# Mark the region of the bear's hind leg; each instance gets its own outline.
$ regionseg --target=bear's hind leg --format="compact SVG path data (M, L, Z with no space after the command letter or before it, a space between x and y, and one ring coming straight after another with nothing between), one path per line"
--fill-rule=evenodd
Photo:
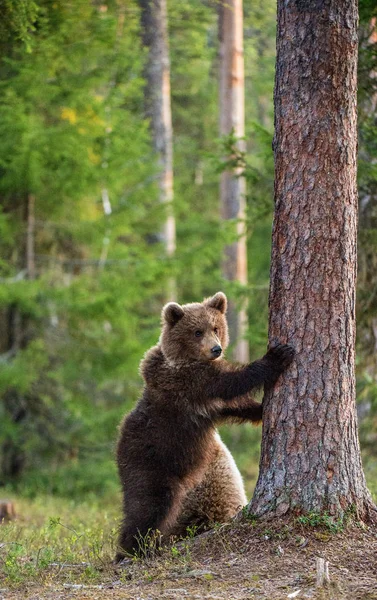
M230 521L242 508L246 504L247 500L241 475L229 450L221 440L220 436L216 432L215 439L217 447L215 459L210 463L201 483L189 492L184 502L182 512L180 516L174 534L182 536L187 534L187 527L194 527L200 530L217 522L222 523Z
M116 558L116 562L121 561L125 556L144 555L149 554L160 545L161 538L171 535L171 531L175 524L181 509L183 494L180 484L169 486L145 486L141 489L125 492L124 505L125 517L121 527Z

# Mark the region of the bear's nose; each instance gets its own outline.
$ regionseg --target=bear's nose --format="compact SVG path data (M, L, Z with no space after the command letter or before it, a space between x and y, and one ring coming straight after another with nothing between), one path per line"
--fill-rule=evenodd
M222 349L220 345L216 345L211 349L211 353L215 356L218 357L222 353Z

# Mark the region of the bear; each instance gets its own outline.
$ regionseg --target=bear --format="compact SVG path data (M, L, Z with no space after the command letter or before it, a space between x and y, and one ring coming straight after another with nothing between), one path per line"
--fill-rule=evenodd
M243 366L236 366L225 360L224 353L229 341L226 317L227 299L222 291L200 303L180 304L171 301L162 309L162 328L159 342L146 353L140 365L140 371L145 383L142 395L135 408L122 422L117 448L117 463L123 494L124 519L121 527L116 562L141 552L147 536L154 535L158 543L173 536L183 536L188 526L202 529L212 523L230 521L247 502L242 479L231 454L217 433L217 425L227 421L259 423L262 419L263 407L248 393L262 386L274 385L279 376L292 362L295 353L291 346L279 344L269 349L263 358Z

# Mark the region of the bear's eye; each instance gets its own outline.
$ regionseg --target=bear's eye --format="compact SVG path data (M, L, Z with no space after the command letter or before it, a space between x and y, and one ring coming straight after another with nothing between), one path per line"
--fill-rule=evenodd
M218 328L214 328L214 332L216 336L218 333Z
M195 336L197 337L201 337L203 334L204 333L200 330L196 330L195 332Z

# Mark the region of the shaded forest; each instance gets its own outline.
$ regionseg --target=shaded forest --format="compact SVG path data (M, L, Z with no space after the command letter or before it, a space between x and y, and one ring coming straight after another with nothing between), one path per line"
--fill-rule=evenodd
M245 131L241 145L235 131L223 136L219 123L225 108L220 102L220 51L218 2L169 0L167 17L170 66L175 236L175 252L168 252L162 232L170 207L161 200L159 151L154 142L146 96L148 50L143 28L142 7L137 1L13 2L2 3L0 122L0 396L0 482L7 493L31 496L45 493L68 497L115 494L118 486L113 457L117 426L123 414L132 408L141 388L137 365L145 351L158 340L160 308L173 292L180 302L198 301L222 288L234 302L236 312L247 308L247 329L244 334L252 360L265 351L267 337L268 293L271 227L273 208L273 96L275 57L275 2L244 3ZM358 411L366 474L371 491L376 492L377 385L376 381L377 315L376 276L377 225L376 158L376 10L373 2L361 1L360 6L359 79L359 241L357 379ZM247 277L242 281L229 278L223 268L224 249L239 241L239 218L224 219L220 204L220 180L231 167L246 179L245 214L241 221L247 233ZM260 431L249 426L224 429L223 436L238 460L251 492L257 475Z

